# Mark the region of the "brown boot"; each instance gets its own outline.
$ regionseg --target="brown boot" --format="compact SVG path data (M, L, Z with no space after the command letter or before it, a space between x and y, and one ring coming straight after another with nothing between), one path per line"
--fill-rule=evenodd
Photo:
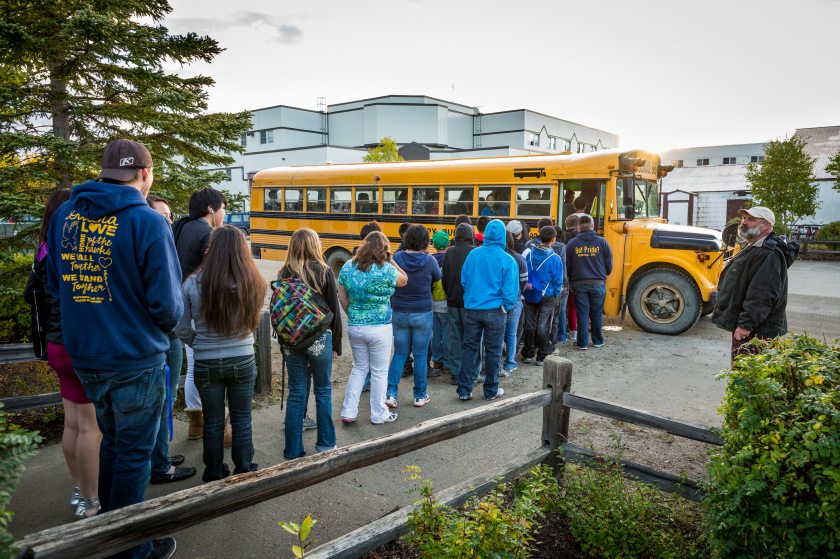
M224 444L223 442L225 448L230 448L232 445L232 434L231 429L229 423L229 414L225 416L224 427Z
M202 439L204 422L203 413L201 409L194 410L184 410L189 419L188 436L188 440L197 440Z

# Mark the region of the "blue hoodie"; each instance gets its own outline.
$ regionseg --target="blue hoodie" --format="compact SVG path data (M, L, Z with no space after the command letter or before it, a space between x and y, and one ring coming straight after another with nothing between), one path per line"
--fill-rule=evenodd
M546 248L542 245L538 244L524 251L523 256L528 266L529 270L534 270L541 281L544 290L543 297L548 297L560 294L563 288L564 270L564 266L563 261L553 248Z
M464 308L474 310L504 309L509 312L516 304L519 294L519 271L517 263L506 251L506 230L502 221L495 219L486 226L483 245L469 252L463 266L461 273L461 283L464 289Z
M150 208L140 191L130 186L89 181L74 187L69 201L62 205L52 218L48 234L47 280L51 294L60 304L65 347L75 368L124 372L144 369L163 364L169 345L168 334L178 322L183 310L180 269L170 227L165 218Z
M610 247L606 240L598 235L593 230L579 231L575 238L571 239L566 247L569 282L582 281L591 281L604 282L612 270L612 256Z

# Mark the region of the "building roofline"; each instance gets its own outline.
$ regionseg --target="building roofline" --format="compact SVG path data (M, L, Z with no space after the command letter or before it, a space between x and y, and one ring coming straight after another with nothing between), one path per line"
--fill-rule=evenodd
M491 112L492 113L481 113L481 116L485 116L508 113L519 112L526 112L562 121L567 123L607 134L618 136L618 133L611 132L565 119L557 116L550 115L541 112L522 108L524 109L515 109Z

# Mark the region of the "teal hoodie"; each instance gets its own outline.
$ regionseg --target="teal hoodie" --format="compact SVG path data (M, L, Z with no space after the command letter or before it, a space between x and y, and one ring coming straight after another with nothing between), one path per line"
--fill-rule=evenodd
M504 309L509 312L516 304L519 294L519 271L517 263L506 251L506 230L502 221L495 219L486 226L483 245L473 250L468 254L461 272L461 283L464 289L464 308L474 310Z

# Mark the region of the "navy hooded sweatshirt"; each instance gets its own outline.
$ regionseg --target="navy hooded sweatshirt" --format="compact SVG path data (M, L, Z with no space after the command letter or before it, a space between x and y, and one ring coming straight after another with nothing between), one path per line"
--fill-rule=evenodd
M432 284L441 279L441 270L435 258L427 253L419 252L408 252L403 250L394 254L393 259L407 275L409 281L405 286L396 288L391 300L392 310L396 312L417 313L432 312Z
M570 282L583 281L603 283L612 270L612 256L610 247L606 240L596 234L594 230L579 231L576 236L566 245L566 262L568 270L568 277Z
M70 199L58 209L51 222L48 235L47 277L50 293L60 306L65 347L75 368L124 372L143 369L163 364L169 345L168 334L178 322L183 310L180 269L170 227L165 218L149 207L140 191L130 186L93 181L74 186Z

